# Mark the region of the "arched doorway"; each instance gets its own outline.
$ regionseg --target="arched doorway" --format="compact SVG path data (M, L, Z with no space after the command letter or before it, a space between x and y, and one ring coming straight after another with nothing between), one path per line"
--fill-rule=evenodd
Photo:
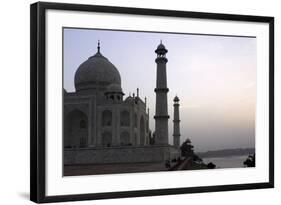
M137 114L134 114L134 127L137 128Z
M127 111L123 111L121 112L121 116L120 125L123 126L130 126L130 113Z
M88 119L86 115L81 111L77 109L74 110L67 114L65 121L64 138L64 146L65 148L78 147L86 147L88 143Z
M102 126L112 126L112 112L109 110L104 110L102 113Z
M138 136L136 132L134 135L134 144L137 145L138 145Z
M126 146L130 145L130 135L127 131L123 131L121 134L120 139L120 145L122 146Z
M143 145L144 145L145 141L145 125L144 118L145 117L141 116L140 123L140 144Z
M106 147L110 147L112 144L112 133L108 131L105 131L102 135L102 146Z

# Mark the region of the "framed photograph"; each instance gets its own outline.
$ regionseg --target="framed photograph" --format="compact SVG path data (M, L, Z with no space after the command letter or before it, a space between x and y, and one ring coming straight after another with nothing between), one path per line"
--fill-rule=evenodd
M36 203L161 195L266 188L274 188L274 18L271 17L133 8L40 2L31 5L31 154L30 199Z

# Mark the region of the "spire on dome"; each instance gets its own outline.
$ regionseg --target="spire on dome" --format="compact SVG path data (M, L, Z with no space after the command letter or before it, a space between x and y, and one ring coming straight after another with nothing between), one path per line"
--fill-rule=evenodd
M97 48L99 54L100 52L100 40L98 40L98 45Z
M97 49L97 53L96 51L95 55L94 55L89 58L96 57L101 57L107 59L101 54L100 49L100 40L98 40Z

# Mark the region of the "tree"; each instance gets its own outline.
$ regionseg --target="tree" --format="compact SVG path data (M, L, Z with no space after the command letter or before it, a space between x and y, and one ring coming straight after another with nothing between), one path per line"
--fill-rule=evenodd
M255 167L255 154L251 155L247 156L249 157L242 163L247 167Z
M191 143L190 139L186 139L185 142L184 141L180 148L181 150L181 156L186 157L194 156L192 155L194 154L193 147L194 147Z
M216 167L216 165L211 162L207 164L207 168L210 169L215 169Z
M193 161L197 162L202 163L203 161L198 155L194 154L193 155Z

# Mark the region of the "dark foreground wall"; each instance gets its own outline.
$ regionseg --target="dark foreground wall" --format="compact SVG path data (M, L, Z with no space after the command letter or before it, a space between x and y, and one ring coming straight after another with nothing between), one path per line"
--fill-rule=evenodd
M126 147L117 147L95 148L90 148L68 149L64 150L64 165L92 164L115 163L127 163L150 162L162 162L168 159L172 160L173 159L179 157L180 153L178 149L172 146L168 145L169 146L148 146Z

